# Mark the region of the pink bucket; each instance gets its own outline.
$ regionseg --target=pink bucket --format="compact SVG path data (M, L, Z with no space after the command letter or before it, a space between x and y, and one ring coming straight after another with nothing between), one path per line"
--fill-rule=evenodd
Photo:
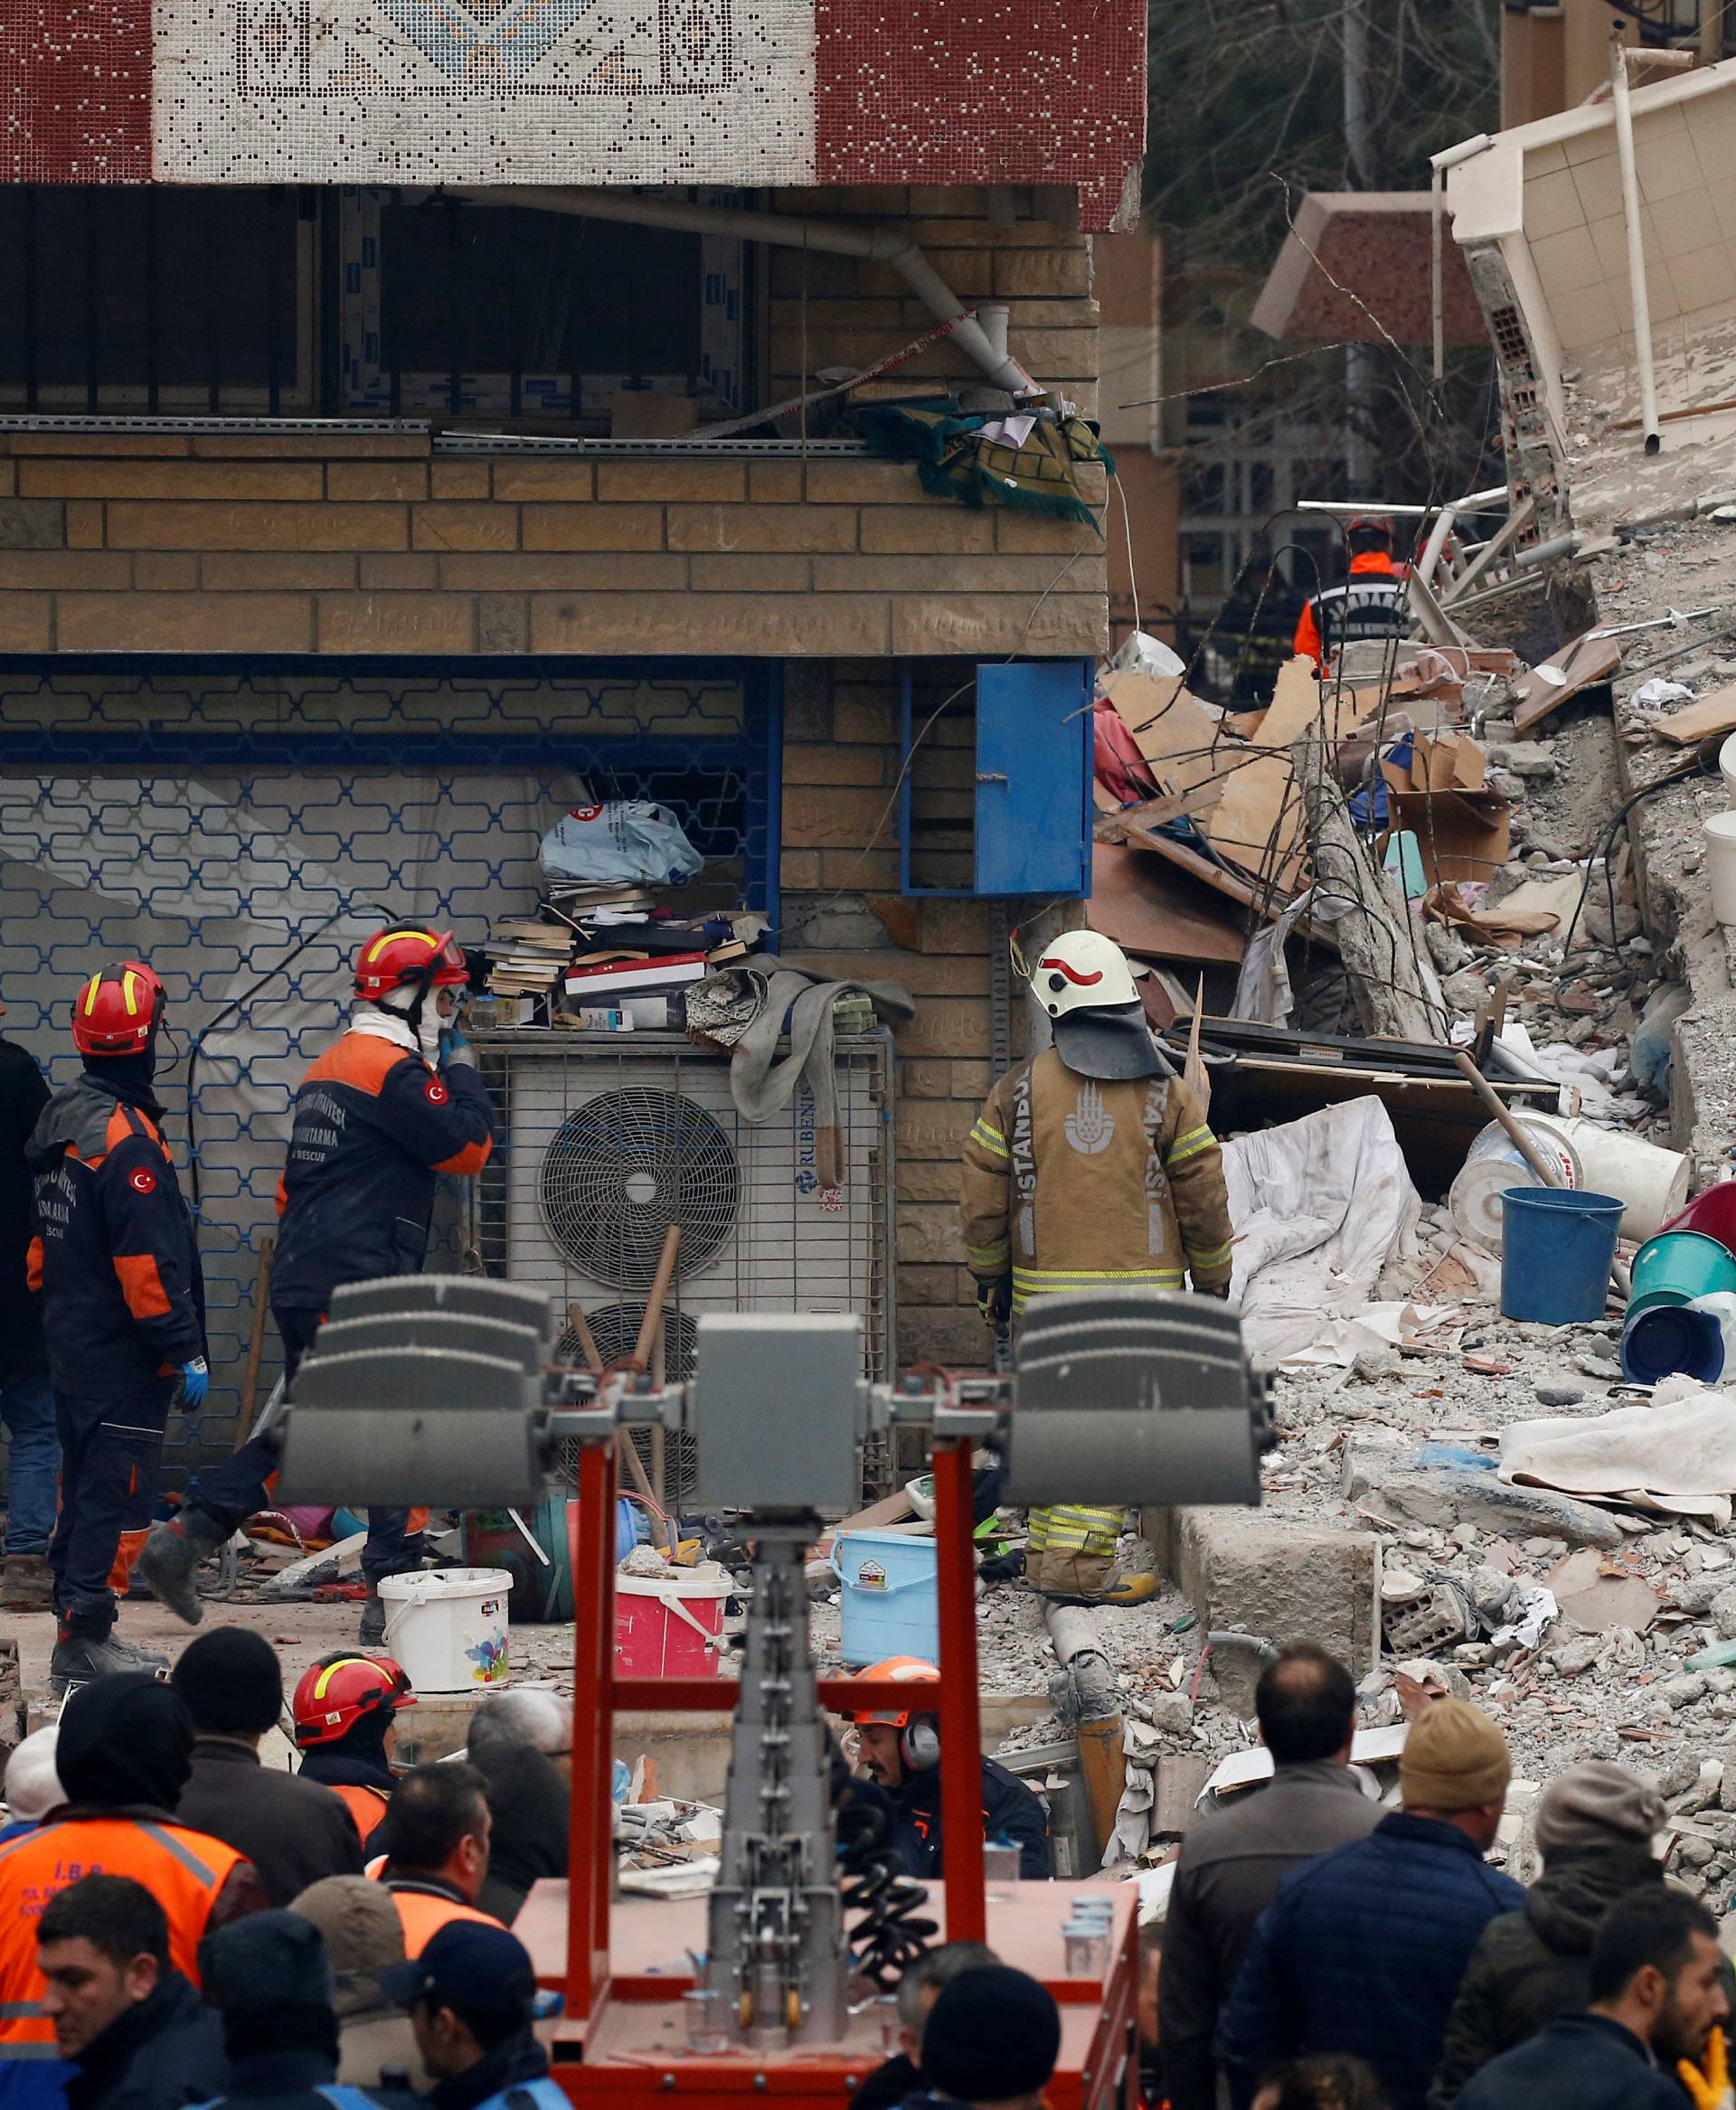
M722 1675L722 1634L726 1601L736 1590L731 1578L672 1569L667 1577L640 1577L618 1572L615 1578L616 1602L615 1669L617 1676L648 1678L714 1678Z

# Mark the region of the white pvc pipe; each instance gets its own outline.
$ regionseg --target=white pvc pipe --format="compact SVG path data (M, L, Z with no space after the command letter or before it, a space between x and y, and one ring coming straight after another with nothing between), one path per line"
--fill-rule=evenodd
M1378 517L1426 517L1438 510L1434 506L1417 504L1363 501L1336 502L1303 499L1297 501L1295 509L1347 517L1363 514ZM1507 499L1509 495L1505 485L1467 495L1448 503L1455 513L1477 512Z
M866 258L890 263L937 319L952 325L951 339L996 385L1018 395L1038 395L1046 391L1007 352L1004 337L998 349L987 330L965 307L914 241L898 231L709 206L604 188L514 186L508 189L455 185L447 192L482 205L533 208L608 221L718 234L768 245Z
M1640 203L1623 25L1618 23L1612 33L1612 83L1614 118L1625 228L1628 272L1632 306L1636 364L1644 449L1649 456L1660 448L1649 303L1646 276Z

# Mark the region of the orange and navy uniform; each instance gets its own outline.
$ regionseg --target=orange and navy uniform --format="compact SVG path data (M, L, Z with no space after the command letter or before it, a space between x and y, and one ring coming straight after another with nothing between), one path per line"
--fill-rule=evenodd
M387 1790L354 1784L337 1785L322 1783L343 1802L357 1832L360 1842L365 1848L385 1815L390 1798Z
M463 1901L453 1889L441 1882L387 1876L383 1866L375 1873L391 1893L401 1921L406 1959L416 1959L440 1927L458 1920L498 1927L502 1923L493 1916Z
M251 1873L243 1855L214 1838L166 1821L95 1813L52 1821L0 1847L0 2071L7 2062L56 2058L54 2029L42 2006L45 1983L37 1961L37 1923L51 1898L86 1875L99 1872L129 1877L146 1887L163 1907L168 1920L171 1964L199 1986L198 1950L226 1884L238 1868Z
M1384 551L1363 551L1351 557L1347 579L1312 596L1303 608L1294 637L1293 653L1307 656L1319 673L1348 641L1402 637L1409 625L1407 575Z
M486 1092L473 1068L457 1064L438 1071L394 1041L354 1031L346 1033L309 1070L296 1097L291 1136L277 1199L281 1220L271 1286L273 1309L315 1313L327 1309L333 1289L344 1283L419 1272L423 1266L439 1174L471 1175L480 1171L493 1152L493 1116Z
M39 1118L24 1154L33 1176L37 1232L28 1253L30 1286L40 1291L52 1387L62 1399L152 1399L180 1365L205 1354L203 1280L193 1227L154 1108L130 1103L89 1071L52 1096Z
M1052 1872L1047 1804L1025 1782L989 1757L981 1762L983 1823L986 1840L1005 1839L1020 1850L1020 1877L1028 1880L1048 1879ZM905 1873L919 1878L943 1874L939 1767L936 1766L909 1772L899 1787L886 1791L892 1823L893 1841Z

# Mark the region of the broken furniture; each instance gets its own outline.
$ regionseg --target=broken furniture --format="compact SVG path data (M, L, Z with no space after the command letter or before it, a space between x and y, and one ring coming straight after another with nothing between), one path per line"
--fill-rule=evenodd
M692 1384L659 1385L646 1374L527 1367L523 1341L554 1330L546 1295L501 1283L427 1276L396 1282L401 1338L375 1304L365 1336L345 1340L342 1305L298 1370L284 1422L283 1491L341 1484L355 1502L397 1504L417 1497L520 1506L555 1474L561 1445L579 1446L571 1880L539 1883L517 1924L544 1983L565 1990L552 2047L554 2076L574 2098L646 2103L675 2088L713 2104L773 2091L797 2110L830 2102L882 2055L875 2010L848 2004L851 1956L878 1980L923 1945L910 1922L922 1894L887 1867L875 1839L846 1831L842 1895L823 1706L852 1710L884 1697L877 1683L816 1680L809 1649L803 1559L819 1528L818 1509L854 1500L864 1439L901 1421L931 1432L939 1559L941 1790L949 1877L935 1888L949 1939L984 1940L1046 1982L1062 2007L1064 2041L1052 2100L1070 2110L1133 2110L1136 2070L1126 2058L1137 1974L1130 1892L1113 1897L1109 1963L1090 1978L1068 1975L1061 1926L1080 1892L1063 1883L984 1888L970 1456L982 1442L1003 1452L1008 1500L1256 1503L1270 1421L1263 1388L1247 1367L1233 1312L1180 1294L1116 1293L1050 1298L1027 1323L1012 1376L912 1375L892 1387L861 1380L861 1321L848 1314L705 1314ZM695 1440L695 1502L744 1511L754 1575L740 1682L621 1679L613 1667L613 1521L618 1431L642 1425ZM735 1705L722 1867L710 1899L637 1899L615 1911L609 1893L613 1714L621 1707L676 1710Z

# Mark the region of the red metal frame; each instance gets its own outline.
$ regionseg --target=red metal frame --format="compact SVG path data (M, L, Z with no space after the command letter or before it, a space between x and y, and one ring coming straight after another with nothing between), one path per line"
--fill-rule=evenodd
M739 1688L734 1681L621 1679L614 1675L616 1454L612 1444L586 1443L580 1451L576 1527L571 1544L575 1612L574 1731L570 1829L574 1845L568 1881L566 2017L580 2025L594 2020L609 1994L614 1719L618 1710L711 1711L733 1708ZM986 1928L980 1762L980 1725L970 1439L942 1438L933 1446L939 1594L941 1810L946 1870L944 1903L947 1939L983 1941ZM836 1712L884 1705L886 1687L859 1678L821 1681L820 1702Z

